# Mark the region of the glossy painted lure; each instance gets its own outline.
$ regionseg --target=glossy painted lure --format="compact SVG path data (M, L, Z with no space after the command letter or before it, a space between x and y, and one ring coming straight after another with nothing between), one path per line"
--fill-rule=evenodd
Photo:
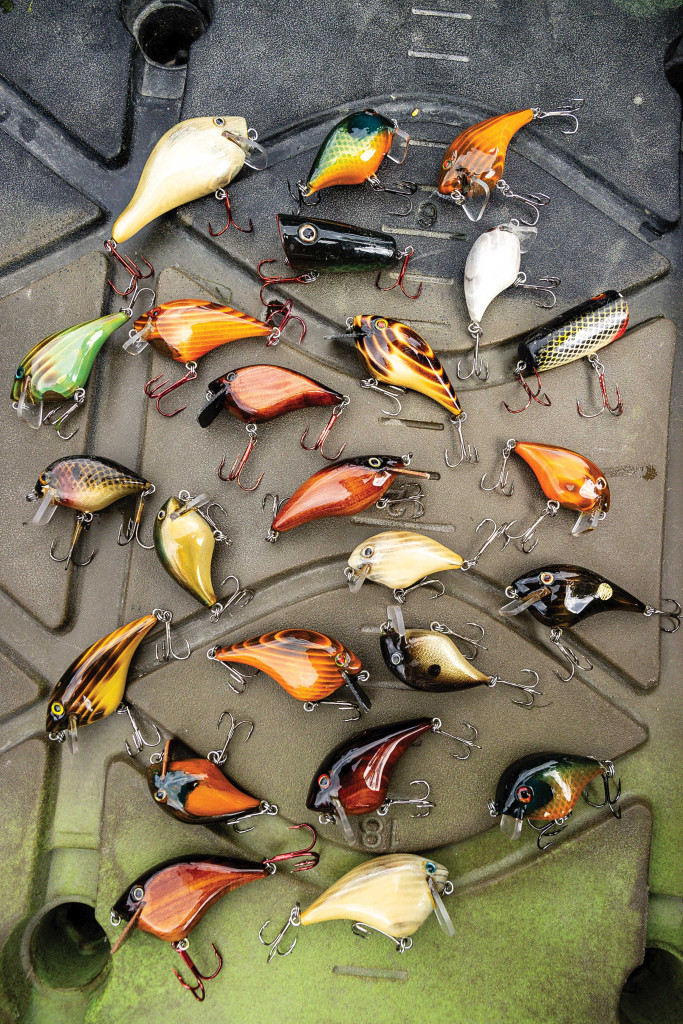
M276 955L287 956L295 948L296 937L286 951L279 946L289 928L332 920L351 920L354 934L367 938L370 930L390 938L399 954L411 948L413 935L433 911L442 929L451 937L456 933L442 899L453 892L453 885L448 880L448 869L437 862L412 854L390 854L368 860L344 875L302 912L298 903L293 907L286 924L274 940L266 941L263 937L264 930L270 922L266 921L259 931L259 940L270 949L267 963Z
M208 427L223 409L230 415L247 425L248 444L243 455L236 458L227 477L222 474L225 457L219 466L218 475L223 480L236 481L243 490L256 490L264 476L263 472L253 486L247 488L240 480L245 465L258 441L257 424L270 421L289 412L311 407L333 407L330 419L312 448L329 461L338 459L345 447L344 443L334 457L324 453L324 444L334 424L349 403L349 398L304 375L282 367L265 364L257 364L238 368L217 378L208 385L207 403L196 417L201 427ZM308 431L307 427L300 441L303 448Z
M76 523L67 555L59 558L54 555L55 541L50 548L50 558L55 561L84 566L92 561L94 552L83 562L74 562L73 553L82 532L88 529L95 514L115 503L132 495L138 496L135 512L125 531L119 530L118 544L124 547L134 539L139 543L139 528L146 498L155 492L155 487L132 471L114 461L99 457L76 456L55 460L40 475L33 491L26 495L27 501L41 501L32 523L42 525L50 522L58 506L77 510Z
M495 799L488 802L490 814L494 817L501 816L500 829L511 839L519 839L525 819L539 833L537 843L541 851L553 843L542 844L543 836L555 836L566 827L566 823L581 795L592 807L608 807L616 819L621 817L619 802L621 782L617 784L616 794L611 797L609 780L614 777L614 764L610 761L576 755L541 753L526 756L510 764L500 777ZM598 805L589 799L587 788L590 782L599 775L602 779L604 787L604 801Z
M243 689L237 689L232 682L228 684L235 693L242 693L247 677L234 665L248 665L269 675L293 697L303 702L305 711L311 711L318 706L337 706L346 711L354 709L358 715L360 709L367 711L372 704L360 685L369 678L369 673L363 669L359 658L337 640L312 630L297 628L290 628L271 632L230 645L213 647L207 654L208 658L223 663L228 670L232 681ZM323 700L345 684L356 702L331 702Z
M306 849L270 856L259 863L227 857L198 855L181 857L151 869L133 882L120 897L111 910L111 924L116 927L123 921L127 922L124 931L112 948L112 956L136 927L166 942L179 954L197 982L194 986L184 981L178 971L173 971L183 987L191 992L201 1002L205 997L204 981L214 979L221 969L222 959L216 947L211 944L219 963L216 971L208 976L201 974L187 952L189 944L188 935L214 903L228 893L244 885L274 875L278 862L301 857L292 871L308 870L318 863L318 853L310 853L317 839L315 831L311 826L301 824L290 828L309 828L313 835L313 841Z

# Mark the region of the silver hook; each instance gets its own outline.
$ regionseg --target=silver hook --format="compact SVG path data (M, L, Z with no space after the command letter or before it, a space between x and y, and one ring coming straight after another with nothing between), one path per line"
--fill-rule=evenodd
M437 599L445 594L445 587L442 581L438 579L425 578L406 588L395 588L393 591L393 598L400 604L404 604L408 595L412 592L422 587L431 586L439 591L433 595L428 599L433 600Z
M388 384L383 388L377 379L371 377L360 381L360 387L373 390L388 397L395 402L398 407L396 411L390 411L382 409L381 412L388 416L399 416L402 410L402 405L398 397L406 394L406 388L395 385Z
M514 482L511 481L507 490L508 478L507 464L510 457L516 446L516 439L508 439L502 453L503 457L499 478L493 486L485 486L484 481L488 475L488 473L483 474L480 483L481 489L485 491L494 491L499 490L504 496L509 497L513 495L514 491Z
M117 542L119 546L127 546L134 538L139 546L145 550L152 550L155 544L146 545L139 539L139 530L144 508L145 499L155 493L156 489L155 485L152 485L140 493L138 498L134 516L130 518L124 532L123 525L119 528L119 532Z
M231 712L226 710L221 713L216 727L219 732L223 718L227 715L230 718L231 724L226 740L221 750L216 750L210 751L206 757L216 765L219 766L227 760L226 750L236 730L242 725L249 726L249 731L245 741L247 743L254 730L254 723L250 721L244 720L236 722Z
M395 946L397 953L402 953L408 950L412 947L413 941L411 937L397 938L389 933L385 932L378 928L359 922L354 922L351 929L354 934L365 939L369 938L371 932L382 935L390 940Z
M152 747L156 746L161 742L162 736L156 724L152 724L157 736L154 742L149 742L145 740L128 704L123 701L117 709L117 714L127 714L133 731L133 741L135 748L135 753L139 754L145 746ZM129 756L134 757L135 755L126 740L125 747Z
M675 606L675 611L668 611L657 609L652 606L646 606L644 613L645 617L650 617L654 615L658 615L671 620L674 625L672 629L668 629L662 624L661 631L671 634L676 632L680 627L681 621L681 605L674 599L664 599Z
M470 369L468 373L462 373L460 366L461 360L459 360L456 369L457 375L460 380L466 380L475 375L481 382L485 382L489 376L489 369L488 364L479 356L479 346L481 337L483 332L480 323L473 322L469 324L467 329L474 341L474 346L472 352L472 360Z
M228 580L234 581L235 587L233 593L217 602L211 607L210 616L212 621L217 621L221 614L233 605L237 607L245 606L252 600L255 595L253 591L247 588L242 588L238 578L235 574L230 574L221 582L221 587L224 587Z
M312 712L318 707L330 707L337 708L343 712L350 711L356 713L352 717L344 718L344 722L358 721L361 716L359 707L355 702L344 700L329 700L326 699L317 701L305 701L302 709L306 712Z
M388 793L382 805L378 808L376 813L381 816L386 816L389 810L392 805L414 805L417 812L410 815L413 818L418 818L427 817L431 811L436 806L429 800L430 792L430 784L425 780L412 780L409 785L422 785L426 787L426 793L417 797L404 797L393 795Z
M546 517L554 517L559 510L560 506L559 502L555 500L549 500L545 508L541 514L536 520L523 534L517 536L511 535L506 529L506 535L509 540L520 541L520 548L526 554L530 554L534 549L538 542L538 537L534 536L538 528ZM514 525L510 522L508 529L509 531L509 526Z
M76 567L84 567L90 564L95 556L96 550L91 553L84 561L76 561L73 556L74 551L81 535L88 530L93 520L93 514L89 512L82 512L76 516L74 529L67 554L63 557L58 557L53 554L57 543L56 540L52 542L49 553L50 560L60 563L65 563L66 570L71 563Z
M531 684L515 683L496 676L491 677L487 685L493 687L499 684L508 686L522 690L531 698L528 701L512 699L512 703L525 708L531 708L534 704L536 695L544 695L537 688L540 678L538 673L534 670L526 669L520 671L535 676L535 681Z
M207 658L211 661L216 661L226 670L233 681L242 685L240 690L228 680L228 686L235 694L239 694L243 693L246 686L247 679L258 675L259 670L249 673L237 670L234 666L217 658L216 654L219 647L215 646L207 652Z
M269 964L276 954L282 956L288 956L293 950L297 941L297 937L294 937L292 944L284 953L279 947L286 933L290 927L298 927L300 924L300 904L296 903L292 909L286 923L274 940L270 941L266 941L261 934L271 921L267 920L260 929L258 934L259 940L264 946L271 947L267 960Z
M173 649L171 637L171 624L173 617L172 612L162 609L154 609L153 613L159 621L165 625L165 635L164 640L155 644L155 654L156 660L160 662L172 660L185 661L191 656L191 648L186 638L187 653L183 656L178 655Z
M536 306L540 308L553 308L556 304L556 296L553 289L557 287L561 284L561 279L554 277L545 277L540 279L540 283L536 284L531 284L527 283L527 276L524 272L520 272L513 286L518 287L523 289L547 293L548 301L537 302Z
M563 677L556 668L555 673L563 682L569 682L574 676L577 668L581 671L591 671L594 667L592 662L584 655L585 666L581 664L580 656L562 642L563 631L559 628L553 628L550 633L549 638L551 643L553 643L568 662L571 670L567 677Z
M606 410L615 416L620 416L623 412L623 402L618 384L615 385L616 391L616 404L614 407L610 406L607 391L605 379L605 369L596 352L591 354L587 357L590 364L593 368L598 376L603 404L601 408L596 412L588 414L582 411L580 402L577 398L577 408L579 415L585 418L594 418L600 415Z
M540 207L546 206L550 201L550 197L543 193L532 193L525 195L515 193L510 186L504 179L500 179L495 186L507 199L518 200L531 207L535 214L535 219L532 221L526 221L521 218L516 218L520 223L528 227L534 227L538 222L540 215Z
M457 468L465 461L471 463L479 462L477 446L466 444L463 437L462 424L467 420L467 414L463 411L457 416L453 416L449 417L449 422L455 426L460 446L460 457L458 461L454 463L449 462L448 453L448 448L444 452L444 458L446 465L450 468Z
M52 425L57 434L62 440L67 441L76 435L80 428L77 428L67 435L61 434L61 427L72 415L76 411L84 404L86 396L86 392L84 388L78 388L73 394L73 403L68 409L60 414L61 405L43 416L42 422Z
M574 127L570 129L560 129L563 135L574 135L578 129L579 123L575 113L583 107L585 102L584 98L575 98L569 101L569 104L555 111L544 111L539 108L532 108L533 120L540 120L549 117L564 117L568 118L574 122Z
M422 500L425 496L419 483L409 483L391 492L386 494L375 503L375 507L381 511L386 510L390 518L415 520L421 518L424 514L424 507ZM412 503L411 515L406 514ZM415 488L415 493L410 493L410 488Z
M472 740L456 736L443 730L441 720L435 717L432 721L432 732L451 738L465 746L466 750L466 754L459 754L451 753L451 756L458 760L467 760L470 756L472 748L482 749L480 745L475 741L478 739L478 730L471 724L467 722L463 722L466 728L470 730L474 735Z
M491 534L481 547L477 553L470 559L464 560L460 567L460 571L468 571L476 566L482 555L490 545L503 536L503 541L501 551L505 549L510 540L507 531L514 524L515 520L498 527L494 520L487 517L480 522L476 528L476 533L487 523L491 523L493 527Z
M475 660L479 650L488 650L488 647L481 643L485 635L485 630L479 623L469 622L467 624L481 631L480 637L476 640L465 636L456 632L446 625L437 621L432 621L430 624L430 630L446 635L453 636L473 646L475 650L473 656L462 655L469 661Z
M604 771L601 777L603 782L604 790L604 800L600 803L593 802L588 795L588 786L583 790L582 795L586 803L590 806L596 808L601 808L605 806L609 806L611 812L615 818L621 819L621 810L618 805L621 794L621 779L618 780L615 795L611 796L609 779L614 778L615 772L615 767L613 762L608 760L601 761Z

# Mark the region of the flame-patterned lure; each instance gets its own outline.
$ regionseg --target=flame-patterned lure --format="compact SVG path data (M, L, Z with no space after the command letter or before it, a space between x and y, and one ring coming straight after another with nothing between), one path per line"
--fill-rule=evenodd
M520 536L513 536L506 530L507 539L521 541L520 547L527 555L534 549L538 540L535 534L538 527L546 516L555 517L560 507L580 512L572 531L574 536L592 530L605 518L610 506L610 490L603 473L594 463L582 455L565 448L544 443L520 442L509 438L503 451L503 459L498 481L491 487L483 485L487 475L483 475L479 486L486 491L498 490L507 497L513 495L514 483L508 483L507 463L512 453L516 452L532 469L548 501L545 510L532 526Z
M232 682L228 684L234 692L241 693L248 678L235 668L235 664L248 665L270 676L294 698L304 703L304 710L311 711L318 706L337 706L344 710L369 710L371 702L359 685L369 678L368 670L363 670L360 659L337 640L312 630L297 628L289 628L254 637L228 646L216 646L207 653L208 659L220 662L228 669ZM351 693L356 703L324 701L344 684ZM233 682L243 688L238 690Z
M488 807L492 817L501 816L500 829L511 839L519 839L525 819L538 833L537 844L540 850L547 849L553 842L542 844L542 838L561 833L581 794L592 807L607 807L618 820L621 816L619 805L621 782L617 784L616 794L611 797L609 780L614 777L614 765L611 761L582 756L550 753L540 753L526 756L510 764L501 775L497 788L495 800L489 800ZM604 801L598 804L590 800L587 789L590 782L599 775L602 779L604 787Z
M292 871L312 869L318 862L318 854L310 852L318 839L312 826L302 824L289 827L310 829L314 840L306 849L272 855L259 863L227 857L197 855L181 857L158 866L136 879L124 892L111 910L111 923L115 927L123 921L127 922L125 929L112 948L112 956L136 928L171 944L197 981L196 985L188 984L174 968L174 973L181 985L201 1002L205 997L204 982L216 977L222 966L222 957L212 943L219 966L210 977L200 973L187 951L189 944L188 935L215 902L230 892L251 882L269 877L275 873L279 862L300 857Z
M58 506L75 509L78 513L67 556L59 557L54 556L55 541L50 550L50 558L54 561L83 566L93 561L94 553L82 562L76 562L72 555L82 532L88 529L95 514L116 502L133 495L138 495L134 516L130 519L125 532L119 531L118 544L124 547L134 539L139 543L139 529L146 498L154 493L156 487L125 467L107 458L79 456L60 459L52 463L41 473L33 491L26 495L27 501L40 501L40 505L32 521L35 525L43 525L50 522Z
M334 424L349 403L349 398L304 375L282 367L265 364L258 364L238 368L217 378L208 385L207 402L196 417L201 427L208 427L224 408L230 415L246 424L248 443L243 455L236 458L227 477L222 474L225 458L221 463L218 474L222 480L236 481L243 490L256 490L264 476L263 472L253 486L247 487L240 480L245 465L258 441L257 424L270 421L289 412L311 407L333 407L330 419L312 448L329 461L338 459L345 448L344 443L334 457L324 453L324 444ZM308 431L307 427L300 441L303 448Z
M607 410L614 416L622 415L623 404L618 386L616 386L617 400L614 406L609 405L605 381L604 367L597 354L599 350L621 337L626 331L629 320L629 310L627 302L619 291L609 290L574 307L524 336L518 346L518 362L514 371L515 378L524 388L527 394L527 401L524 407L516 410L504 403L508 411L514 413L523 412L533 400L541 405L550 406L550 400L546 394L541 395L540 372L586 357L598 375L604 406L596 413L586 414L577 399L578 413L585 418L592 418ZM526 373L535 373L537 388L534 393L522 376Z
M277 955L288 956L296 944L296 936L287 950L280 949L280 945L289 928L332 920L351 920L354 934L367 938L370 930L390 938L398 954L412 948L412 937L433 911L442 929L451 937L456 933L442 898L453 893L453 885L448 879L448 869L439 863L414 854L391 854L371 859L345 874L302 912L298 903L293 907L286 924L274 940L266 941L263 937L264 930L270 922L266 921L259 931L259 938L263 945L270 947L267 963Z
M281 533L322 518L355 515L376 503L378 508L391 508L390 503L396 501L402 506L411 503L415 505L413 519L423 514L421 502L422 492L411 495L403 494L395 499L385 495L398 474L428 479L429 473L408 469L412 456L402 456L362 456L345 460L320 470L302 484L289 499L279 502L276 495L273 500L274 516L267 538L273 543Z
M415 780L411 784L426 786L426 793L413 798L389 793L389 787L397 762L417 739L429 732L451 738L464 745L464 753L450 755L459 760L469 759L472 748L481 749L477 743L478 733L474 726L464 723L473 735L471 739L457 737L444 731L439 718L419 718L379 726L363 731L337 745L322 761L311 783L307 799L307 808L319 813L320 824L340 824L350 844L356 842L348 817L375 813L385 815L393 804L407 804L416 807L414 817L427 817L435 805L429 801L430 785L424 780Z

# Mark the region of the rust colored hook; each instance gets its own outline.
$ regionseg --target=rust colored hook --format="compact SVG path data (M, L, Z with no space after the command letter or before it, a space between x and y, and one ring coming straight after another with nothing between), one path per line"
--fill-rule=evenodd
M542 382L538 372L534 367L534 371L538 385L537 391L533 393L522 375L526 365L520 361L517 365L514 372L515 379L520 383L528 395L528 399L526 403L522 408L515 410L510 408L506 401L503 403L508 412L515 414L525 411L530 405L532 400L545 407L551 406L551 400L545 393L541 395Z
M218 967L214 973L210 975L203 975L198 969L190 956L187 952L188 942L187 938L176 942L172 943L172 948L176 950L181 957L183 961L197 980L198 984L193 986L184 981L179 972L173 967L173 972L183 988L191 992L198 1001L203 1001L205 997L205 991L203 982L207 980L213 980L221 970L223 963L222 957L212 942L212 949L219 962Z
M160 374L148 381L144 388L145 393L147 397L156 401L156 407L158 412L163 416L167 418L172 418L184 410L186 406L181 407L171 413L167 413L161 410L159 403L161 399L186 383L197 379L196 362L189 362L185 364L187 372L184 376L170 385L168 380L163 381L159 384L156 383L163 374Z
M218 470L218 478L225 482L231 482L236 481L239 487L245 491L253 491L257 489L263 479L264 473L261 474L255 484L251 487L247 487L241 483L241 474L253 450L258 443L257 428L255 424L247 424L246 428L249 436L248 444L243 454L235 459L227 477L223 475L222 471L225 464L225 456L222 460Z
M620 416L623 412L623 401L621 397L619 386L615 384L617 401L614 407L609 404L605 376L605 370L604 366L597 355L595 353L588 355L588 361L597 373L602 396L603 404L601 408L596 412L589 414L585 413L581 408L580 402L577 398L577 408L580 416L584 418L594 418L600 415L606 410L615 416Z
M316 866L319 860L319 855L317 852L306 858L305 855L310 853L317 841L317 834L315 829L310 825L305 823L289 826L290 829L300 829L304 828L309 829L313 836L313 839L309 846L303 849L287 853L279 854L269 858L264 859L263 864L275 866L276 863L298 857L305 858L291 869L294 871L299 871L308 870Z
M407 292L404 286L405 276L410 258L414 253L414 247L408 246L404 252L400 254L403 258L403 262L395 283L387 288L380 287L380 282L382 271L378 273L375 284L376 288L381 291L387 292L392 290L398 286L404 295L409 298L415 300L420 296L423 286L423 282L421 282L416 293L412 294Z
M346 446L346 441L342 444L337 454L333 456L327 455L324 451L324 444L334 424L350 401L349 396L344 396L343 402L335 406L328 422L313 446L306 446L304 443L308 433L309 427L307 426L300 440L301 447L308 451L319 451L322 457L328 461L336 461L341 455Z
M260 291L260 299L263 304L267 306L272 305L272 303L267 303L263 296L264 289L269 285L275 285L283 283L302 283L306 284L315 282L319 276L317 272L305 272L299 275L291 276L270 276L262 273L261 268L264 264L272 264L277 262L273 259L265 259L260 261L257 267L257 277L263 282Z
M305 321L300 317L292 313L293 302L291 298L283 302L272 301L264 304L267 310L265 321L268 324L273 324L273 334L267 343L268 346L276 344L284 329L290 321L296 321L300 323L301 329L299 343L303 341L307 329ZM279 322L274 321L276 316L282 317Z
M112 239L105 241L104 246L107 252L113 256L117 261L123 265L125 269L131 276L131 281L129 287L123 291L119 291L108 278L107 282L117 295L126 296L134 292L137 286L138 281L151 277L154 273L154 268L144 257L140 257L149 269L149 273L143 274L139 267L127 256L122 256L117 250L116 242Z
M240 227L234 220L232 215L230 198L227 192L222 188L215 191L215 198L224 201L226 212L227 222L224 228L219 231L214 231L209 221L208 225L209 234L213 237L218 237L224 234L232 224L238 231L245 233L253 233L253 223L251 218L249 218L249 227Z

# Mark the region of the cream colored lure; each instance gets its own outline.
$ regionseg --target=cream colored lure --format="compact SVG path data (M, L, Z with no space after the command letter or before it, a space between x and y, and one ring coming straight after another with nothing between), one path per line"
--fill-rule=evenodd
M520 239L517 234L506 226L499 226L485 232L477 238L468 255L464 273L464 290L469 317L473 323L480 324L486 310L495 297L515 283L519 275L521 259Z
M358 590L366 578L390 588L406 588L429 574L450 569L460 569L464 560L457 554L430 537L410 531L386 531L369 538L357 546L349 557L345 572L352 592Z
M124 242L161 214L227 186L241 170L245 162L245 149L229 136L237 136L248 145L247 124L243 117L228 117L218 116L194 118L180 122L166 132L157 143L148 158L133 197L113 226L112 239L117 243Z

